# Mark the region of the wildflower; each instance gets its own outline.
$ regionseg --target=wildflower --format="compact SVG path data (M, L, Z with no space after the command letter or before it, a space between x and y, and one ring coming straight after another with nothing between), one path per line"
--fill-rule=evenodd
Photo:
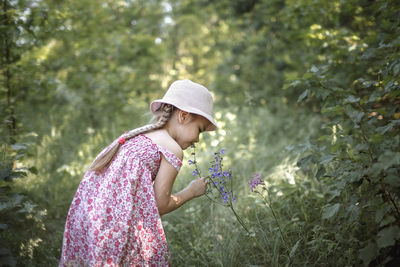
M252 192L253 192L256 187L261 184L263 184L263 180L260 177L258 173L255 173L252 178L252 179L248 181L249 185L250 188Z
M232 191L228 191L228 187L232 186L231 182L232 174L231 170L225 171L223 168L223 156L226 152L225 148L219 151L214 153L214 160L210 162L210 166L208 169L209 174L209 178L212 183L209 183L218 191L222 201L227 205L231 205L231 203L236 201L236 199L233 195ZM195 165L195 169L192 174L195 176L199 174L199 171L197 167L197 162L195 156L195 151L191 154L194 156L194 160L189 160L189 165Z

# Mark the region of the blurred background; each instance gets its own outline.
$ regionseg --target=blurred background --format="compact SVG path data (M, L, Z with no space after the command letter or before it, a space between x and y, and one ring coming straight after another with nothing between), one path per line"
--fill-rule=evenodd
M252 233L243 230L231 211L203 197L191 201L178 210L162 217L174 266L400 266L400 238L400 134L400 2L396 0L163 0L31 0L0 0L0 112L1 116L0 209L0 266L57 266L60 255L65 221L69 206L84 172L97 154L121 133L145 124L150 120L149 102L162 96L173 80L187 78L205 85L213 92L218 131L204 134L196 150L201 173L206 174L214 152L225 149L224 168L232 171L236 210ZM182 169L174 186L176 192L192 180L191 151L187 151ZM258 172L265 184L252 193L247 183Z

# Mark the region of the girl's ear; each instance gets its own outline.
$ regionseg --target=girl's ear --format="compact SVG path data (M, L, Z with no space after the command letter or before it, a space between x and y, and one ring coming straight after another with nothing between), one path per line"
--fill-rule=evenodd
M184 124L189 121L190 117L191 114L187 112L182 110L178 110L178 121L180 124Z

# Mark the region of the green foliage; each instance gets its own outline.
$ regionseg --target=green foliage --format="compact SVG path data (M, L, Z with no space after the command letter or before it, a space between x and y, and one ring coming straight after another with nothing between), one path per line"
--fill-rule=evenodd
M378 1L371 5L364 6L358 13L361 19L371 13L375 14L374 19L361 33L355 20L343 26L343 30L328 40L322 38L316 45L326 45L330 58L315 65L303 77L292 84L291 88L304 90L297 100L312 106L314 110L320 111L325 121L323 127L326 135L319 139L314 148L308 150L310 154L299 161L300 165L312 165L318 179L323 178L329 186L331 196L322 213L322 218L331 220L333 224L339 220L341 224L348 223L351 228L364 230L353 236L360 241L359 254L365 265L394 263L399 256L397 251L399 246L398 223L400 219L399 206L399 186L394 177L398 177L400 170L398 104L399 103L397 69L398 59L395 55L399 53L398 35L400 31L400 24L397 18L399 7L395 1ZM376 247L380 253L366 254ZM318 175L320 169L324 169L322 177ZM339 234L344 228L336 227ZM341 46L332 45L345 41ZM357 71L350 71L351 67ZM391 26L387 27L390 20ZM319 30L324 30L321 26Z
M35 167L26 168L21 165L27 153L28 144L20 144L16 143L8 147L4 145L2 146L0 166L0 237L1 243L0 252L0 262L5 265L10 266L16 266L16 262L15 256L19 254L20 258L28 257L32 257L33 251L40 243L41 239L31 235L31 230L39 232L46 229L43 223L43 218L46 214L46 210L40 210L40 207L23 194L16 189L12 180L23 178L30 174L38 174Z
M207 84L215 94L217 119L221 127L215 133L205 134L199 148L199 162L209 159L217 148L227 148L226 165L232 170L238 201L235 208L267 253L239 228L233 215L209 202L207 198L197 199L163 218L174 265L197 266L287 266L393 266L399 264L400 224L400 136L400 75L400 6L397 0L314 0L194 1L190 0L86 1L2 1L0 16L0 98L2 160L0 167L0 263L10 265L55 266L58 262L66 214L82 175L96 154L122 132L147 123L148 102L159 97L172 80L185 77ZM259 187L261 197L249 192L247 181L256 171L264 177L265 188ZM186 185L191 177L190 170L184 167L176 185L178 190Z

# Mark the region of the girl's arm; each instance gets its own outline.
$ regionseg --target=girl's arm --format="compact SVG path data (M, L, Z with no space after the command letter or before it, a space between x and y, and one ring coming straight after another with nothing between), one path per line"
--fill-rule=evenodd
M168 213L178 208L186 202L194 198L205 194L207 187L207 183L204 178L200 178L192 181L186 188L179 192L175 194L171 194L173 185L176 177L177 173L176 169L162 156L160 167L153 185L157 204L160 215Z

